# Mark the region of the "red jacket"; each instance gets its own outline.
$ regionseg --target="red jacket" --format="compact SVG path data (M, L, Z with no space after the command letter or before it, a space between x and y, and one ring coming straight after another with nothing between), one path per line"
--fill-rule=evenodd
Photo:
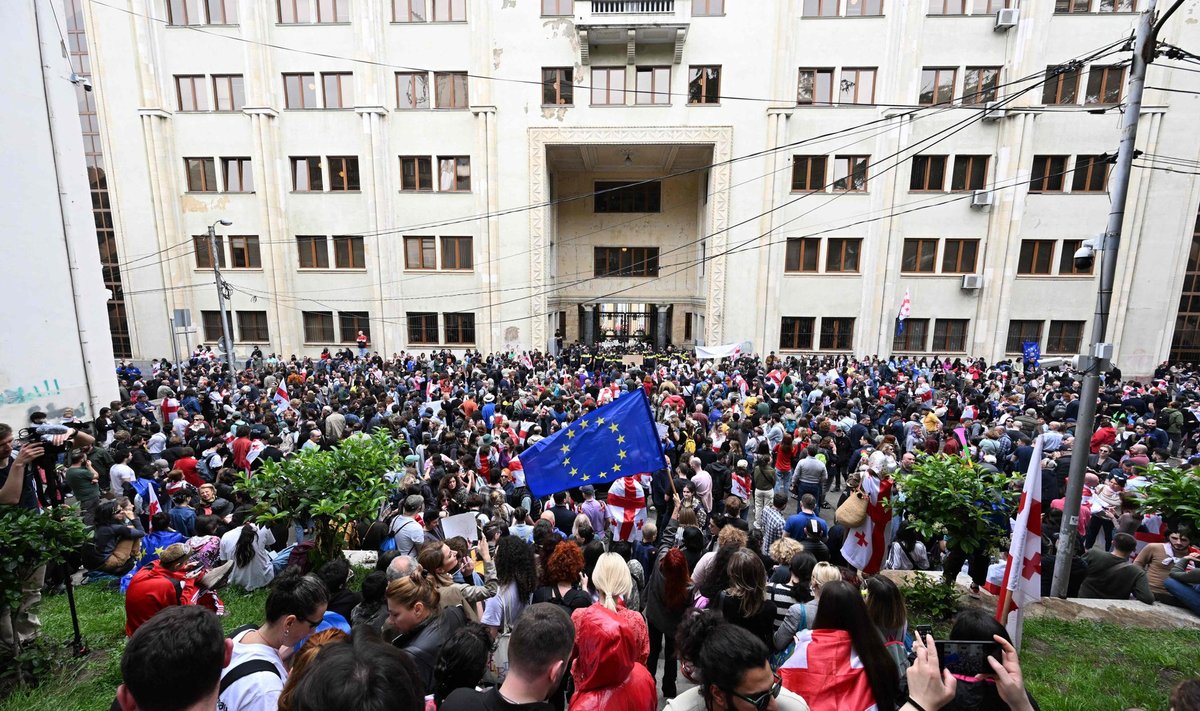
M191 596L185 592L185 587L190 587L190 581L185 581L185 571L169 571L163 567L161 561L156 560L136 573L131 580L126 592L125 603L126 619L125 634L130 637L143 624L161 610L170 606L183 604Z
M639 613L624 608L614 612L597 603L574 612L572 618L576 628L577 657L571 670L577 689L569 704L569 711L654 711L658 708L655 681L645 666L649 651L649 641L646 623Z

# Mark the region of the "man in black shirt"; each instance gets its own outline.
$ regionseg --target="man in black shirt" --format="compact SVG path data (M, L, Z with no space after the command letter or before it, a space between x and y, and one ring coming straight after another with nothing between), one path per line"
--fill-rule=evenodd
M554 707L546 701L559 687L568 670L575 634L574 626L567 614L559 605L552 603L537 603L526 608L513 627L508 648L509 672L500 686L481 692L468 688L460 688L451 693L441 705L440 711L549 711Z

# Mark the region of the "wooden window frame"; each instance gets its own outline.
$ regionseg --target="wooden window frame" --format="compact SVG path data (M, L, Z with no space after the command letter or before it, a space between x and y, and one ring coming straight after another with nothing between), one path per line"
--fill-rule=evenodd
M1094 263L1085 270L1078 269L1075 264L1074 255L1077 250L1083 245L1083 239L1068 239L1063 241L1060 251L1058 273L1061 275L1068 276L1091 277L1094 273Z
M709 105L719 105L721 101L721 90L722 65L689 65L688 72L688 105L694 106ZM710 84L716 84L715 97L710 96ZM715 72L714 78L709 76L709 72Z
M1108 192L1107 184L1111 165L1107 160L1101 160L1102 155L1076 155L1072 175L1071 193L1082 193L1103 194ZM1097 178L1098 173L1097 167L1104 172Z
M826 239L825 260L824 273L843 273L848 274L859 273L861 269L862 245L863 240L859 238L835 238ZM852 255L854 263L851 268L847 268L848 257ZM834 258L835 251L837 256L836 262Z
M798 69L797 82L796 102L797 106L829 106L834 105L834 68L828 67L802 67ZM802 97L802 89L805 75L811 75L811 98L806 99ZM820 77L827 77L828 96L823 102L820 96L821 90Z
M449 192L464 193L471 192L472 182L470 156L438 156L437 161L438 168L437 179L437 186L438 192ZM453 186L447 189L443 186L444 162L453 161ZM465 166L465 176L463 170Z
M935 106L953 103L955 90L957 85L957 67L922 67L921 86L918 98L918 105L927 106ZM931 72L933 76L933 87L929 102L924 100L926 82L925 78ZM948 73L951 79L948 97L943 97L939 88L942 84L942 77Z
M401 192L432 192L434 188L432 165L432 158L428 156L400 156L401 168ZM410 162L414 170L412 174L415 181L415 187L405 187L409 184L406 178L405 168ZM422 165L426 169L424 177L421 170Z
M1092 65L1089 69L1087 82L1084 93L1084 106L1110 106L1120 104L1123 98L1123 91L1127 68L1123 65ZM1092 101L1093 83L1097 84L1097 101ZM1108 96L1114 88L1116 95L1115 99L1109 101Z
M238 21L237 9L238 5L238 0L205 0L204 5L206 23L210 25L219 26L238 26ZM213 12L214 8L219 8L219 19L213 19L217 13Z
M441 266L442 270L461 271L473 271L474 267L473 250L473 238L469 236L442 236L440 240L440 252Z
M910 318L906 319L903 333L896 335L893 331L892 353L916 353L927 352L930 335L930 328L931 318Z
M1066 14L1087 14L1091 12L1091 7L1093 0L1056 0L1054 7L1053 14L1057 15Z
M969 319L939 319L935 320L932 335L931 351L938 354L949 353L965 353L970 323ZM957 332L961 327L961 333Z
M1047 67L1043 87L1042 104L1047 105L1077 105L1079 98L1079 89L1082 73L1080 68L1061 70L1058 65Z
M238 333L237 342L246 343L270 343L269 322L266 310L260 311L237 311L236 316L238 327Z
M218 310L201 310L201 325L203 332L204 342L220 343L224 337L222 326L221 312ZM233 334L232 325L230 324L230 333Z
M904 238L902 248L900 271L904 274L933 274L938 272L939 240L935 238ZM927 262L927 268L922 268L922 261Z
M317 0L316 4L314 24L350 24L350 15L349 0ZM332 11L332 19L326 19L323 12L327 9Z
M791 192L823 192L827 187L828 155L793 155L793 162ZM815 169L819 166L819 171Z
M840 0L803 0L801 7L801 17L838 17L840 9ZM816 12L810 12L809 9L815 6ZM826 12L829 8L832 12Z
M252 159L248 157L221 157L222 179L225 193L255 193L254 186ZM230 175L236 175L236 182L239 189L231 189Z
M209 238L206 233L205 235L193 235L193 247L196 269L209 270L213 269L211 256L214 251L217 257L217 263L221 269L227 268L223 235L217 235L215 239L215 246L210 245Z
M313 24L314 18L310 0L276 0L276 20L277 24L286 25L296 25ZM290 19L285 19L284 10L285 7L289 7L291 11Z
M784 272L789 274L810 273L818 273L820 269L820 260L821 242L820 238L790 238L786 240Z
M429 17L428 12L427 0L392 0L393 17L392 22L404 24L423 23L427 22ZM415 13L413 10L414 5L419 5L421 9L420 13ZM408 19L403 19L400 12L401 6L406 10L404 16Z
M244 76L240 74L212 75L213 91L213 103L215 112L239 112L245 107L245 93ZM222 98L228 98L228 108L223 106ZM222 84L227 97L222 97Z
M573 67L543 67L542 72L542 106L573 106L574 87L573 82Z
M941 273L948 274L969 274L976 273L979 258L980 240L968 238L946 238L942 246ZM969 251L970 255L969 263L965 261L964 254Z
M662 212L662 182L657 180L648 180L644 181L594 181L593 213L651 214Z
M429 72L395 72L396 84L396 109L400 111L411 111L428 110L432 107L431 98ZM408 88L413 92L414 99L418 98L417 92L423 80L424 86L424 106L415 102L413 106L404 106L400 100L403 95L402 82L408 84Z
M367 268L365 254L365 240L363 236L349 235L334 235L332 239L334 256L334 269L364 270Z
M404 236L404 269L411 271L433 271L437 269L437 259L436 238L432 236ZM413 244L421 263L414 264L410 258ZM426 255L430 260L426 266Z
M285 103L285 110L310 110L322 108L317 105L316 74L311 72L302 73L284 73ZM299 83L298 105L293 105L292 91L289 87L289 80L294 80ZM304 87L305 81L311 81L314 85L312 92L312 105L310 106L305 98L306 93Z
M986 189L988 173L990 166L990 155L956 155L950 177L950 192L970 192ZM965 166L961 172L961 176L964 182L959 182L960 175L960 164ZM978 169L979 163L982 163L982 168Z
M783 316L780 321L780 336L779 347L781 351L813 351L816 335L816 317L791 317ZM807 344L802 341L807 334Z
M1048 276L1053 275L1056 241L1051 239L1022 239L1020 245L1019 250L1017 272L1017 276ZM1043 258L1043 254L1048 250L1049 254L1045 258L1045 270L1039 270L1039 263Z
M469 108L469 84L468 73L464 71L450 71L446 72L433 72L434 94L434 108L438 110L464 110ZM449 90L448 98L442 88L442 82L445 82ZM460 93L458 86L460 79L462 84L462 88Z
M878 77L878 67L842 67L837 85L838 105L874 105L875 99L875 93ZM869 73L871 77L870 95L864 102L859 95L862 84L862 76ZM853 86L853 97L846 101L847 85ZM860 0L860 5L865 5L868 0ZM855 76L853 80L847 78L848 74Z
M927 7L927 14L933 16L961 16L967 14L967 0L929 0ZM951 10L956 7L958 9L957 13Z
M322 97L325 109L353 109L353 74L349 72L325 72L321 74ZM330 80L334 80L336 87L335 102L331 103L330 98Z
M443 314L445 341L446 345L472 345L476 343L475 313L471 312L448 312Z
M998 66L967 66L964 71L964 83L961 104L969 106L980 106L997 100L999 95L999 80L1004 67ZM995 72L994 77L988 89L987 83L978 83L975 87L970 86L973 76L981 80L987 72Z
M204 24L201 20L204 16L206 9L202 0L167 0L166 4L167 20L167 26L196 26ZM184 17L182 22L176 21L176 9L181 10ZM196 15L195 21L190 17L193 9Z
M324 192L323 162L320 156L290 156L292 184L292 192ZM306 188L300 188L299 175L302 167ZM314 169L315 167L316 186L313 185Z
M856 322L856 317L838 317L822 316L820 330L818 340L818 351L853 351L853 341Z
M211 157L184 157L187 192L218 192L217 175L215 159ZM193 179L192 169L193 163L200 163L199 185L196 185Z
M361 192L361 176L358 156L328 156L326 160L328 164L329 192Z
M671 101L670 85L671 81L671 66L654 65L656 66L635 66L635 86L634 91L635 105L670 105ZM643 91L640 87L640 77L648 74L650 78L650 91ZM660 75L665 72L665 88L659 89ZM648 100L642 99L648 96Z
M870 159L869 155L836 155L833 162L833 178L830 184L830 189L835 192L865 192L869 191ZM856 164L862 161L862 182L860 186L855 186ZM843 167L843 163L846 170L845 175L839 179L839 168ZM838 183L844 181L844 187L839 187Z
M1066 179L1068 155L1044 154L1045 155L1034 155L1028 192L1034 194L1065 192L1067 183Z
M547 17L570 16L574 14L573 11L574 4L573 0L541 0L541 16ZM551 6L554 11L547 11Z
M1081 320L1050 320L1047 330L1044 353L1057 355L1078 354L1083 344L1083 337L1085 329L1085 322ZM1077 333L1071 332L1078 328Z
M1022 344L1026 341L1035 341L1041 344L1044 321L1035 319L1010 319L1006 334L1005 353L1015 353L1019 354L1023 352ZM1027 328L1036 329L1035 338L1029 338L1025 332ZM1011 347L1015 344L1015 348Z
M590 106L622 106L626 104L627 96L626 67L622 65L617 67L605 66L593 66L591 73ZM613 89L611 79L615 76L620 76L620 89ZM604 88L600 89L599 75L604 77ZM598 92L602 92L601 97L603 101L597 102Z
M438 313L434 312L406 312L405 317L407 328L408 343L420 345L435 345L439 343Z
M850 2L846 4L844 17L880 17L884 15L884 0L858 0L858 12L853 12ZM867 9L875 9L875 12L868 12Z
M659 274L659 261L660 249L656 247L633 247L595 246L593 250L594 266L594 278L656 278Z
M432 0L432 4L430 10L430 22L445 23L463 23L467 22L467 0ZM438 16L439 5L444 4L446 10L449 17L443 18ZM455 19L455 9L461 10L462 18Z
M912 157L911 166L909 192L944 192L946 183L948 155L919 154ZM937 182L932 182L935 174L939 175Z
M724 16L725 12L724 5L725 0L691 0L692 6L692 11L691 15L694 17L709 17Z
M256 235L229 235L227 240L229 248L229 269L262 269L260 238ZM239 265L239 261L244 262Z
M324 235L297 235L296 239L299 269L330 269L328 238ZM306 265L306 254L310 263Z
M302 325L304 333L304 342L315 344L330 344L336 342L335 338L336 334L333 311L302 311ZM310 319L319 321L311 324Z
M178 111L182 113L204 112L208 110L208 103L205 89L206 79L204 75L175 75L176 93ZM184 98L185 92L185 85L189 89L191 97L191 108L185 108Z
M357 343L357 332L361 330L370 343L371 336L370 316L368 311L338 311L338 329L341 343Z

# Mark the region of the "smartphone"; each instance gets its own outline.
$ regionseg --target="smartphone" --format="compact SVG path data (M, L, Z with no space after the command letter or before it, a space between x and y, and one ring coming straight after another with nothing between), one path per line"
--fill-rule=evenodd
M914 631L923 643L928 636L932 634L932 625L926 624L914 625Z
M971 677L987 673L994 673L986 658L991 657L1002 662L1002 651L1000 645L993 641L970 641L946 640L935 642L939 661L939 666L955 674Z

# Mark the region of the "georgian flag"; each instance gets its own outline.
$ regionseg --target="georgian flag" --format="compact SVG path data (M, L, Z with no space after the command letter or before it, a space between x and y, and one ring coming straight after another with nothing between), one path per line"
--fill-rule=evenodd
M1161 516L1155 513L1145 514L1142 520L1142 526L1147 530L1135 532L1134 535L1136 543L1135 555L1140 553L1149 543L1165 543L1166 541L1164 521Z
M614 540L637 542L640 538L640 534L647 517L645 488L636 476L627 476L614 481L608 493L606 502L609 514L614 526Z
M906 290L898 313L896 335L898 336L903 334L906 319L910 316L911 310L911 304L909 292L906 288Z
M748 473L744 474L739 474L739 470L735 468L731 473L732 483L732 493L745 501L749 500L751 496L752 484L752 476Z
M783 380L787 377L787 371L784 369L778 369L778 368L769 372L768 375L777 385L782 384Z
M162 510L156 492L155 487L150 480L141 478L136 478L131 484L142 504L141 508L145 512L147 516L152 517Z
M1042 509L1041 493L1043 438L1039 435L1036 440L1024 484L1017 515L1013 525L1010 548L1006 558L1006 568L1000 589L1002 594L998 603L996 615L998 620L1006 620L1006 626L1013 641L1020 639L1020 617L1008 615L1005 606L1007 600L1010 610L1040 601L1041 597L1041 527Z
M841 551L842 555L848 563L867 574L874 574L879 571L886 551L885 533L892 514L882 505L882 500L890 497L893 480L880 481L878 477L868 472L864 472L861 484L862 491L868 496L867 516L861 526L848 530Z
M290 407L290 399L286 385L286 381L279 383L274 394L272 399L275 405L275 411L276 415L280 415Z
M796 634L794 651L778 669L784 687L807 700L811 711L878 711L863 663L852 647L848 633L842 630L817 630L803 629Z
M533 363L530 356L527 352L522 352L519 361L526 369L533 370Z

